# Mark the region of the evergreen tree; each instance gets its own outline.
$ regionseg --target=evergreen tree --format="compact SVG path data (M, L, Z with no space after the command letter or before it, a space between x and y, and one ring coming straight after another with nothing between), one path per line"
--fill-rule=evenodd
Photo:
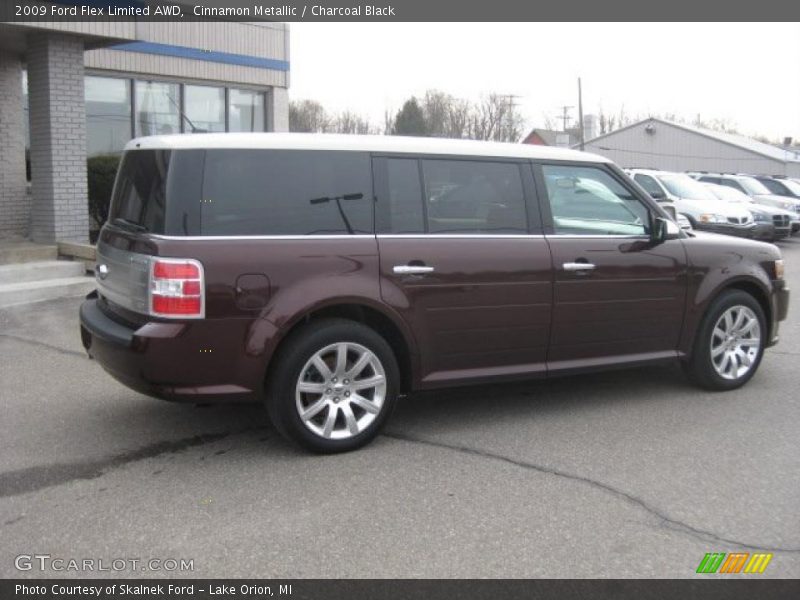
M413 97L406 101L400 111L396 115L392 132L393 135L417 136L427 136L428 133L424 115L416 99Z

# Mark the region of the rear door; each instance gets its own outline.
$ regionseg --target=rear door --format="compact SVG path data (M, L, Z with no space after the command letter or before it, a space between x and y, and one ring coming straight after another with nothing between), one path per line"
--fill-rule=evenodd
M622 176L603 165L561 163L536 166L537 177L545 199L542 203L548 241L552 254L554 273L554 312L547 368L552 371L662 358L676 355L683 317L686 291L686 256L681 240L675 239L658 244L650 242L651 207L627 184Z
M185 221L181 207L188 206L197 207L200 199L204 150L147 149L127 151L123 157L115 183L108 221L102 230L97 246L97 284L102 306L124 314L133 321L149 313L149 280L150 256L157 253L157 248L150 236L175 233L183 228Z
M551 263L548 249L539 227L538 211L528 210L534 186L527 163L485 159L384 156L373 158L377 197L376 210L382 298L411 326L420 349L418 380L425 387L456 381L477 381L484 377L544 373L552 300Z

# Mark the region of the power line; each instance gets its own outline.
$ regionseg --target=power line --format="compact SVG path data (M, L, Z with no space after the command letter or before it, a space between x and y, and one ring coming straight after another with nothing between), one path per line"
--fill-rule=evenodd
M574 106L564 105L559 107L562 111L562 116L557 118L562 119L562 131L566 131L568 123L570 119L569 114L570 109L574 108Z

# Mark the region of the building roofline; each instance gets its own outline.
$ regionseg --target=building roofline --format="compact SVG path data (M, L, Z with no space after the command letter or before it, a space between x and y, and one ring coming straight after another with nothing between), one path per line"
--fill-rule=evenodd
M781 163L789 163L800 162L800 158L788 156L782 159L775 155L765 152L761 152L756 149L743 144L739 144L732 140L720 135L716 135L717 132L666 120L656 117L648 117L619 129L603 134L585 142L585 145L593 144L597 141L638 126L647 122L654 122L684 130L750 153ZM723 134L726 136L735 136L746 137L739 134ZM754 142L762 143L757 140L751 140ZM576 144L571 147L575 148ZM771 145L763 143L767 146Z

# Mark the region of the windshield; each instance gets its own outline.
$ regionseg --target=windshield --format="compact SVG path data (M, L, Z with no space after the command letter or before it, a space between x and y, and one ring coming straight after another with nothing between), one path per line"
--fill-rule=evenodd
M780 180L783 185L796 195L800 196L800 184L792 180L786 179L782 179L784 180Z
M719 199L725 201L735 203L751 203L752 201L749 196L736 189L728 187L709 183L705 183L704 186Z
M660 175L659 178L664 185L671 194L680 198L695 200L711 201L716 200L715 196L701 184L687 175L675 174L677 175Z
M756 195L769 195L771 192L762 183L755 179L750 177L737 177L736 179L749 194Z

